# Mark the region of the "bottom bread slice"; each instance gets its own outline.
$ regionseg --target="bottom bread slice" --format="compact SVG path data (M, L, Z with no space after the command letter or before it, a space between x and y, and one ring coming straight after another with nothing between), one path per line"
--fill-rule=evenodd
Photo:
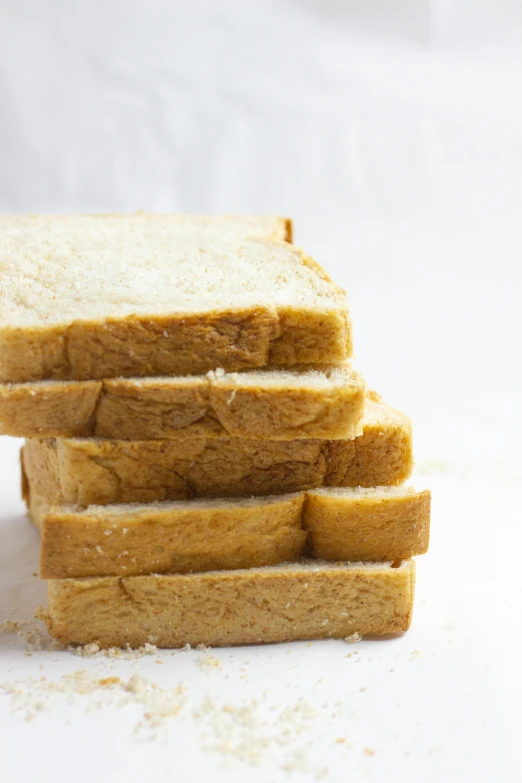
M66 644L96 643L103 647L130 645L136 647L149 643L162 647L180 647L186 644L216 646L263 643L326 638L344 638L357 633L361 635L398 633L407 630L411 621L414 594L415 566L414 561L405 561L398 567L381 563L332 564L321 561L309 561L255 569L211 572L185 575L162 575L54 580L48 582L48 609L44 616L51 636Z

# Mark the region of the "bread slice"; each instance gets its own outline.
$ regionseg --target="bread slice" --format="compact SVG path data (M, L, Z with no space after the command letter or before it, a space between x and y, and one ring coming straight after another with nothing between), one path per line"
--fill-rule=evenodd
M341 561L398 561L426 552L429 544L430 492L406 487L380 487L368 489L329 489L261 498L196 500L155 503L81 507L61 505L49 507L26 483L25 497L31 516L41 533L40 574L42 578L58 578L157 573L181 573L256 567L294 560L306 552L322 559Z
M226 435L237 437L273 439L316 438L351 438L360 433L359 423L363 414L365 391L363 378L346 364L313 368L300 367L293 370L261 370L236 373L210 372L206 375L137 379L111 379L103 381L43 381L18 384L0 384L0 433L17 437L68 437L92 435L107 438L143 440L185 437L218 437Z
M0 224L0 381L19 382L44 379L67 380L89 380L116 377L200 374L220 367L228 371L298 364L337 363L351 356L351 328L344 292L336 286L319 265L294 246L279 239L280 232L270 220L134 214L93 216L2 216Z
M332 488L307 491L303 512L303 526L307 530L313 556L327 560L352 561L398 561L427 552L429 544L431 494L429 490L418 490L408 486L388 487L381 486L368 488Z
M298 559L303 551L307 536L302 524L303 495L297 494L247 499L224 500L216 499L108 506L92 506L85 509L74 506L58 506L48 509L34 493L29 493L31 516L41 530L40 575L43 579L54 578L187 572L259 567Z
M244 438L186 438L175 440L130 441L95 439L28 439L23 447L23 464L33 490L51 505L59 495L64 503L84 506L186 499L192 497L225 497L280 494L325 486L383 486L400 484L410 475L412 467L411 426L408 417L384 404L374 392L368 392L362 424L362 435L351 440L252 440Z
M203 574L147 576L52 580L48 584L48 605L46 620L50 634L62 643L75 644L97 643L102 647L129 645L134 648L150 642L161 647L180 647L186 644L215 646L263 643L326 638L344 638L357 633L361 635L398 633L407 630L411 621L414 594L415 568L413 561L406 561L396 568L386 564L337 564L312 561L257 569L207 572Z

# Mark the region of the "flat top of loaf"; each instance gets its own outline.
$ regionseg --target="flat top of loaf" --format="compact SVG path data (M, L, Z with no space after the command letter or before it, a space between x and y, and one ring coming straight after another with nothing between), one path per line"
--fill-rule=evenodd
M274 237L274 218L216 218L137 214L125 216L0 216L0 323L11 326L44 325L136 315L152 317L264 307L288 306L303 309L346 308L344 294L317 265L296 248Z

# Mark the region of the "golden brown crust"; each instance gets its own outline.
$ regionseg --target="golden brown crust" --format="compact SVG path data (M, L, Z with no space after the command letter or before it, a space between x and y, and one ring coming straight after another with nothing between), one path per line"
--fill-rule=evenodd
M38 495L42 502L50 507L60 495L60 470L58 462L58 456L57 441L48 440L44 441L27 440L21 450L22 484L22 489L29 490L29 501L32 494Z
M157 573L182 573L257 567L295 560L303 550L306 538L301 522L304 497L299 495L281 497L273 502L251 506L224 502L203 508L193 504L183 504L174 509L151 504L124 514L107 514L108 507L89 509L88 515L67 508L45 509L38 505L38 497L32 493L31 517L40 523L42 535L40 565L40 577L56 578Z
M323 486L352 487L356 486L369 487L375 486L398 485L410 476L413 466L412 434L410 422L405 416L402 424L395 421L382 424L374 422L363 424L363 435L352 440L338 441L329 441L329 459Z
M414 563L409 560L396 569L386 565L323 565L317 560L313 566L294 565L273 568L172 576L107 577L81 580L51 580L48 584L48 602L47 623L51 635L65 644L83 644L96 642L103 647L130 645L135 648L148 642L164 647L204 644L212 646L277 642L303 639L344 638L356 633L361 635L399 633L409 628L413 603L414 585Z
M102 381L87 381L54 384L46 382L15 384L0 384L0 434L16 437L59 437L92 434L92 426L97 402L102 392Z
M248 501L248 505L218 500L211 505L183 501L177 504L90 507L86 511L74 506L48 506L35 492L31 492L26 501L33 520L42 533L40 571L41 578L56 578L202 571L252 567L296 560L306 550L316 558L339 561L398 561L427 551L429 540L430 492L402 492L396 496L370 497L359 495L313 491L309 493Z
M428 489L419 492L403 493L397 496L382 493L354 495L348 499L341 494L330 494L320 491L307 493L303 523L308 532L311 545L311 554L315 557L327 560L354 561L393 561L405 559L428 551L429 538L431 494Z
M338 363L351 356L351 330L347 313L341 309L329 309L322 312L312 309L257 307L243 310L175 316L108 318L103 321L79 321L67 326L58 325L46 327L3 327L0 331L0 381L13 383L44 379L67 380L92 380L115 377L201 374L217 368L233 371L291 364Z
M348 310L325 311L322 315L314 311L304 312L290 307L279 310L279 322L280 334L270 344L268 366L273 367L287 366L297 364L339 363L352 356L353 350L351 324Z
M312 382L298 385L288 381L275 384L263 374L258 379L247 372L216 377L215 374L184 378L115 379L102 381L41 382L18 384L0 384L0 433L17 437L56 437L95 436L105 438L140 440L187 437L217 437L226 436L267 439L322 438L350 438L359 433L359 422L363 414L365 398L363 379L347 366L336 369L337 381Z
M24 449L24 462L28 476L36 491L51 504L59 491L65 503L89 505L186 499L192 497L223 497L282 494L324 486L383 486L400 484L409 477L413 465L410 421L402 414L384 406L381 417L365 417L362 422L363 434L353 440L339 441L312 440L276 441L233 438L210 439L204 438L146 441L116 441L96 439L27 440Z

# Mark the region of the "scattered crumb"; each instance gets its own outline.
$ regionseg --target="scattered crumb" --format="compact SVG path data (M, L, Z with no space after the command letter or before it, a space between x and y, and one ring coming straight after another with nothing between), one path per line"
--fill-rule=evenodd
M31 621L24 620L20 621L14 621L7 619L0 622L0 632L6 634L16 636L24 642L26 653L30 653L43 650L52 650L63 649L62 645L51 638L48 634L46 628L38 625Z
M416 650L413 650L411 654L410 659L414 659L419 657L420 655L420 654L419 650L415 649Z
M344 639L345 642L349 644L354 644L360 642L362 639L362 637L357 631Z
M98 682L102 687L106 687L114 685L119 685L121 682L120 678L115 676L113 677L99 678Z
M206 655L200 657L197 663L198 663L199 668L203 669L220 668L221 664L220 660L216 657L207 653Z
M8 619L0 622L0 632L7 634L17 634L18 624L17 622Z
M203 726L203 748L255 765L258 764L278 748L285 750L280 767L286 771L308 771L319 777L325 771L311 768L306 755L310 737L316 733L317 727L315 723L319 717L314 708L305 699L300 699L294 704L283 708L276 704L266 706L254 699L244 704L236 705L226 704L221 706L208 695L194 714L195 719ZM308 734L308 742L304 738L303 747L296 747L295 744L303 734ZM277 757L282 756L279 750Z
M147 643L141 647L133 649L129 646L125 648L119 648L113 647L105 649L101 649L96 643L93 643L81 646L69 646L67 649L75 655L85 658L93 658L104 657L129 660L149 655L156 655L158 652L156 645Z
M375 756L376 752L375 749L374 749L367 747L368 748L364 748L363 753L364 755L369 756Z
M73 673L64 675L59 680L53 681L44 678L28 678L21 681L5 682L0 684L0 691L11 696L11 707L16 712L22 712L25 720L33 720L39 713L52 710L56 695L63 695L69 700L79 695L94 697L103 692L103 699L93 703L91 699L86 706L86 711L94 706L100 708L112 703L119 707L129 704L142 705L143 711L139 725L156 728L164 724L167 719L178 714L185 703L184 690L181 685L170 689L164 689L136 674L125 680L115 676L99 677L81 669Z

